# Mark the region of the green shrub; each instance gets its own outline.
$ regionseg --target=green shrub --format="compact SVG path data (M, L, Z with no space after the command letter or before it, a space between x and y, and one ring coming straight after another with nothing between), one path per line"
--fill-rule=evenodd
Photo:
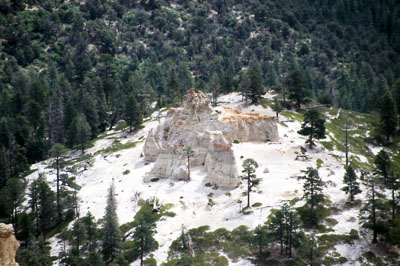
M129 171L128 169L124 171L123 174L124 175L128 175L130 173L130 169Z

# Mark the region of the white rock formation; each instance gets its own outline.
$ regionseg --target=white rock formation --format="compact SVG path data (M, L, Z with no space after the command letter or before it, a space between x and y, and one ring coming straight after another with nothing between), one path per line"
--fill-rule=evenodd
M14 230L12 226L13 225L9 225L1 223L0 224L0 265L9 266L17 266L19 265L15 262L15 258L17 250L19 246L19 242L16 239L14 235Z
M191 159L191 167L203 166L207 174L204 182L226 188L236 187L240 182L237 172L235 158L231 146L233 141L245 142L250 141L278 141L277 123L273 117L263 117L254 113L242 113L227 107L216 109L212 108L210 101L202 92L195 93L194 89L190 89L184 99L184 104L182 108L169 109L164 122L158 126L155 132L150 132L146 140L144 148L145 160L156 163L151 171L145 178L148 182L154 178L168 178L182 180L188 179L187 166L187 160L183 154L183 148L190 146L194 151L194 155Z

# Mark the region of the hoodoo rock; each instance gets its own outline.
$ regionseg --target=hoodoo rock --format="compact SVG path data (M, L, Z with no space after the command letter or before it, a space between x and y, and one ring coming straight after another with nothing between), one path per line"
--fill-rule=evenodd
M252 141L278 141L278 135L277 126L274 117L263 117L255 113L243 113L226 107L215 109L211 106L210 100L200 90L197 94L192 87L185 96L183 107L169 109L163 123L159 125L155 131L149 132L144 147L144 153L146 161L155 162L151 171L146 175L145 180L149 181L154 178L169 178L179 180L188 180L187 161L182 150L186 147L191 147L195 153L190 159L191 167L203 166L207 174L204 182L224 188L232 188L237 186L240 182L237 171L235 159L231 146L233 141L247 142Z
M6 224L0 223L0 265L5 266L17 266L19 265L15 262L15 258L17 250L19 246L19 242L16 239L14 235L14 231L12 225L8 225Z

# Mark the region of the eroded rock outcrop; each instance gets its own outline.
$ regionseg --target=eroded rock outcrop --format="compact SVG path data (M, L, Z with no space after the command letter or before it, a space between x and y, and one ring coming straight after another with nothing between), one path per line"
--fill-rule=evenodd
M14 231L12 225L8 225L6 224L0 223L0 265L3 266L17 266L19 265L15 262L15 258L17 250L19 246L19 243L16 239L14 235Z
M191 159L191 167L203 166L207 174L205 179L206 183L214 184L226 188L232 188L238 185L240 181L237 172L235 158L231 147L234 140L242 142L253 141L278 141L278 135L276 123L273 117L263 117L254 113L242 113L227 107L215 109L211 106L210 100L201 92L196 93L194 89L190 89L184 99L184 104L182 108L169 108L164 122L158 126L155 132L151 131L146 140L144 148L144 154L147 161L155 162L153 169L144 177L148 181L154 178L168 178L182 180L188 179L187 166L187 161L183 153L184 147L191 147L194 151L194 155Z

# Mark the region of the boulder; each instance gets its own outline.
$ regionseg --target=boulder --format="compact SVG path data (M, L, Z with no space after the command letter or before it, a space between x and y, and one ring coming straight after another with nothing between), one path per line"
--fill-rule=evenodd
M191 167L203 166L206 173L205 182L225 188L235 188L240 182L237 171L235 157L231 148L233 139L243 142L252 141L278 141L277 123L273 117L263 117L254 113L243 113L226 107L216 111L211 105L211 101L200 91L196 93L194 89L190 89L184 98L184 103L182 107L169 109L164 122L158 126L156 130L149 132L144 147L145 161L156 162L151 170L145 177L145 181L149 181L154 178L169 178L177 180L188 180L187 165L187 159L182 151L186 147L191 147L195 153L190 160Z
M9 266L18 266L18 263L15 262L15 258L17 250L19 246L19 242L16 239L14 235L14 230L12 226L13 225L9 225L2 223L0 223L0 265Z

